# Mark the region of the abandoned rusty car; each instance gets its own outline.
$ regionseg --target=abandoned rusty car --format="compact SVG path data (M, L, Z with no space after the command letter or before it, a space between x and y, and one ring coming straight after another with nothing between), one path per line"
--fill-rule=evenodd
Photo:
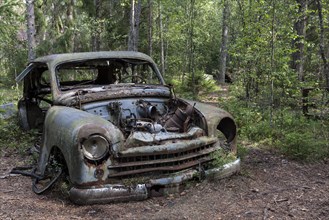
M184 100L176 97L171 86L166 84L155 63L149 56L139 52L117 51L92 52L50 55L34 59L16 79L24 84L23 96L17 105L21 126L25 129L41 129L42 133L38 163L32 174L32 186L34 192L39 194L47 190L59 177L66 176L69 181L69 198L76 204L106 203L120 201L142 200L154 195L176 190L187 180L210 177L224 177L240 171L240 160L234 156L231 160L219 166L213 163L216 152L222 151L232 155L236 154L236 139L237 131L236 124L232 116L222 109L195 101Z

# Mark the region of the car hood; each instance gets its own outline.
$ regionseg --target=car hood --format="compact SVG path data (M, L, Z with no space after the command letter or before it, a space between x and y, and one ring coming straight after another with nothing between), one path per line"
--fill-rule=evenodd
M73 89L69 91L65 91L61 92L59 96L55 100L55 104L58 104L68 106L75 106L91 102L112 99L116 99L134 97L163 97L168 98L172 97L172 93L170 87L165 85L151 85L129 84L121 84L119 85L112 85L95 87L85 88L79 88Z

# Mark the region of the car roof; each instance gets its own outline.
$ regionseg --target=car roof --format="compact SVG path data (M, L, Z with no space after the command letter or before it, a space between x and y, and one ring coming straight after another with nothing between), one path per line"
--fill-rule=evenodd
M96 52L84 52L70 53L54 54L41 57L34 59L36 60L30 61L33 63L41 63L39 62L47 63L51 63L54 65L60 63L64 61L76 61L86 59L96 59L117 58L138 59L139 59L147 61L154 63L154 61L149 56L145 54L140 52L130 51L100 51Z

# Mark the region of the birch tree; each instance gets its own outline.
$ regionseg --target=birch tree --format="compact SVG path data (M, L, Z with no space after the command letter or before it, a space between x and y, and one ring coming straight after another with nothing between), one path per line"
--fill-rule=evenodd
M95 14L94 21L95 19L94 25L95 25L93 29L94 29L92 35L92 47L93 51L99 51L100 49L100 32L98 27L99 25L100 11L101 5L101 1L99 0L94 0Z
M224 83L225 81L226 66L228 51L227 53L228 35L228 28L229 10L229 0L224 0L223 16L222 25L222 37L220 53L220 68L218 77L218 81L221 83Z
M137 6L135 3L136 0L131 0L130 20L130 29L128 39L128 50L133 51L138 51L139 35L139 30L141 11L141 0L137 0Z
M148 55L151 56L152 56L153 48L153 41L152 37L153 31L153 14L152 9L153 11L153 5L152 0L148 0L149 13L148 14Z
M159 29L160 47L160 64L161 71L164 76L165 73L165 50L164 45L163 28L163 23L162 8L161 1L158 5L159 21Z
M35 54L36 41L35 38L36 31L35 26L34 4L34 1L32 0L27 0L26 3L26 8L27 26L27 35L28 53L28 60L30 61L34 59L36 55Z
M307 14L308 0L297 0L298 6L298 12L299 18L298 16L297 20L294 25L294 28L296 32L297 36L293 43L293 46L296 50L296 52L292 54L292 68L296 70L298 76L299 82L303 82L305 77L304 74L304 60L305 56L304 53L304 49L305 45L304 42L306 35Z

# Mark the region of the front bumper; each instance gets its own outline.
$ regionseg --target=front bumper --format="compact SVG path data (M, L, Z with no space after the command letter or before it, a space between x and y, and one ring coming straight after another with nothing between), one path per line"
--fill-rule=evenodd
M82 205L87 204L119 202L138 200L143 200L148 198L152 196L152 190L156 189L157 191L160 189L165 189L165 187L172 188L176 188L184 182L200 176L200 177L204 176L209 179L220 179L225 178L239 172L240 170L240 159L236 159L235 161L229 163L222 166L222 167L210 169L205 171L200 171L195 169L191 169L170 177L157 179L152 179L147 183L141 184L137 184L134 186L112 185L111 184L105 185L101 187L95 187L84 189L73 187L70 191L70 198L72 202ZM169 192L164 190L162 193Z

